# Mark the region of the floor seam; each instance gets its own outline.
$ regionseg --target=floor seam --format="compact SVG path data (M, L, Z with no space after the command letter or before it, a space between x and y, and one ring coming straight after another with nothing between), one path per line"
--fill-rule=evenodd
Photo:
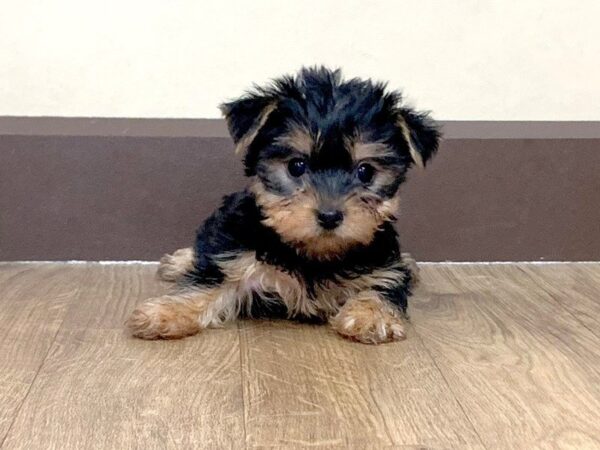
M65 312L65 314L59 325L45 354L28 388L26 393L15 412L5 435L0 443L0 449L2 449L11 431L22 408L29 396L32 389L38 378L39 374L46 363L50 354L56 343L57 338L60 332L63 328L64 323L67 316ZM78 287L73 297L78 297L81 292L81 288ZM68 310L71 304L70 302L64 307Z
M437 361L429 349L424 340L418 331L416 325L413 324L412 326L415 331L415 334L421 343L427 354L433 363L433 364L440 375L450 393L457 403L463 415L468 422L476 436L483 448L487 449L488 448L471 419L467 413L464 407L458 398L440 367L439 366Z
M243 424L244 440L244 447L248 449L247 419L247 395L245 387L244 365L243 362L242 341L241 330L241 324L239 319L236 324L238 337L239 358L240 366L240 378L242 393L243 419L242 426Z
M379 413L383 424L384 430L388 439L389 445L391 447L397 444L392 437L389 426L386 420L386 418L377 400L373 394L372 385L369 378L368 391L370 396L373 403L375 407ZM358 344L361 345L363 344Z

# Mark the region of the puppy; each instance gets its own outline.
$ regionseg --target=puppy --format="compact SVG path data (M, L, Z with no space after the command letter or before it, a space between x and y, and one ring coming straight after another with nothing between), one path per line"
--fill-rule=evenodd
M283 77L236 100L221 106L238 153L242 155L249 184L245 190L225 197L222 205L199 229L194 246L163 257L158 270L159 278L177 284L171 293L149 300L138 306L126 323L133 335L145 339L173 339L189 336L239 317L283 317L306 321L327 322L341 335L360 342L374 344L404 339L403 319L410 290L415 281L415 262L401 253L394 224L400 201L399 188L410 166L425 164L437 150L440 133L428 114L417 112L402 104L400 93L387 91L384 84L359 79L343 80L339 71L322 68L304 68L294 77Z

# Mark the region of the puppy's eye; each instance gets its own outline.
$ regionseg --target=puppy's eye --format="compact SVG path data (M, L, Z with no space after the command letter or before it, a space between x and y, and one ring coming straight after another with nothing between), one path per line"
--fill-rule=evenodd
M357 175L359 179L362 183L369 183L372 179L375 173L375 169L372 165L365 163L363 163L358 166L357 171Z
M288 166L288 170L290 174L294 177L299 177L305 173L306 169L306 161L300 158L294 158L289 161Z

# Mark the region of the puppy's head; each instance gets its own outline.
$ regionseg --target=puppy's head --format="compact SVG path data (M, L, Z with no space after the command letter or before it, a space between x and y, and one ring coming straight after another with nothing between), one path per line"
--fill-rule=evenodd
M353 247L370 243L377 229L387 221L393 221L399 205L399 186L404 181L406 172L412 165L424 165L438 148L439 132L427 114L416 112L402 105L400 93L386 91L384 84L359 79L343 80L339 71L331 71L324 68L301 69L297 76L278 79L266 88L258 88L238 100L221 105L238 152L244 156L246 174L253 179L251 187L264 216L264 224L275 230L283 240L308 257L325 260L338 258Z

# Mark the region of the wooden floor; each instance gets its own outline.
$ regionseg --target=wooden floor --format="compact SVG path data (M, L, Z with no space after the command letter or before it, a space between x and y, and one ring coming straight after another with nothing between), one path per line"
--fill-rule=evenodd
M373 347L344 341L326 327L279 322L242 322L180 341L145 342L128 337L123 330L123 320L136 303L165 289L154 278L155 265L44 264L5 264L0 264L0 442L3 449L179 448L310 447L367 449L409 447L478 448L600 448L600 264L522 265L423 265L423 281L411 304L412 321L406 342Z

